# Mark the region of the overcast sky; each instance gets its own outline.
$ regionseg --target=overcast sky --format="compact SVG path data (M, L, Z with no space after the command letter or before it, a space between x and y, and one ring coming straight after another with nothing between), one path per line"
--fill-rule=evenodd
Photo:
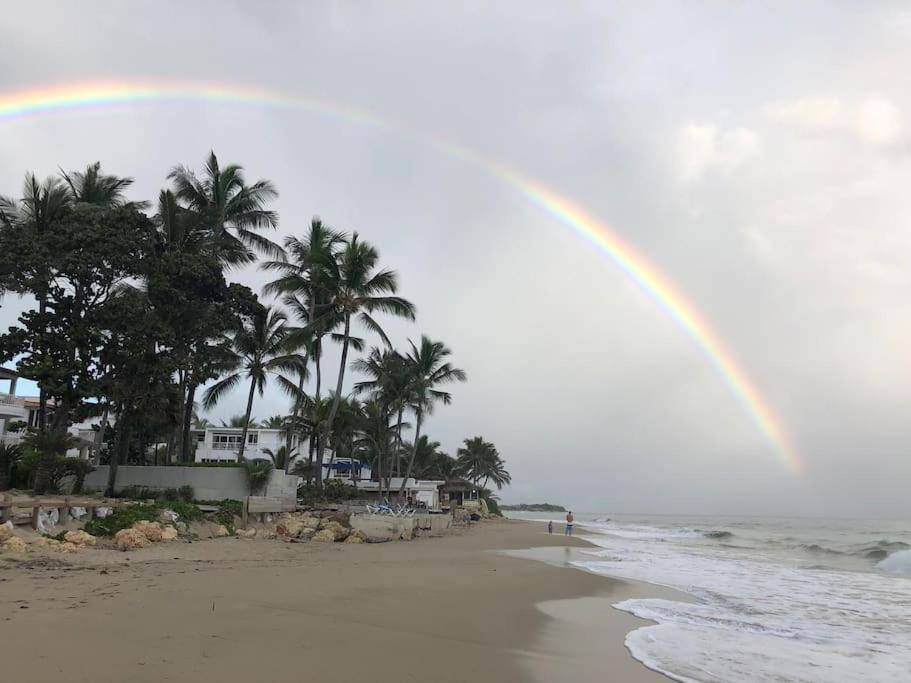
M0 98L18 90L91 80L226 82L342 101L428 134L456 140L516 167L600 217L681 288L740 361L796 443L806 469L799 476L784 465L691 339L601 253L496 178L410 137L294 110L200 103L98 107L0 121L0 194L18 194L25 171L45 175L100 160L108 172L136 177L134 198L153 199L174 163L200 167L208 149L279 186L280 236L302 233L312 215L374 242L419 310L417 325L388 324L397 345L424 333L446 342L469 377L427 427L452 455L464 438L480 434L496 443L514 478L504 501L556 501L580 511L901 516L911 513L911 395L911 100L905 70L911 59L911 12L904 3L649 3L427 3L155 2L139 3L2 3ZM286 400L273 390L253 406L258 418L287 411ZM6 298L0 309L0 327L12 324L27 302ZM240 390L210 415L215 420L243 410ZM253 269L230 274L258 290L267 277Z

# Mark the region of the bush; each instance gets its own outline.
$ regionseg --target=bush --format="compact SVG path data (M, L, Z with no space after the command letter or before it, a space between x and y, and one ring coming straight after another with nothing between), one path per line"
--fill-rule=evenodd
M83 490L85 477L96 469L90 461L78 458L71 458L63 457L60 466L61 471L60 477L72 475L74 479L72 490L72 494L81 494ZM54 481L59 489L59 478Z
M134 500L141 500L156 499L160 496L160 492L154 489L148 487L132 485L132 486L124 487L115 497Z
M13 468L21 462L24 456L21 446L8 444L0 443L0 492L10 488L12 476Z
M297 494L302 503L306 505L315 505L328 502L339 502L352 499L357 498L359 494L355 488L342 480L335 479L324 480L322 491L312 484L304 484L298 487Z
M273 467L272 461L263 460L245 460L244 464L251 495L254 495L267 486Z
M498 516L502 516L497 499L490 497L485 499L488 509L489 513Z
M141 504L127 506L115 509L104 518L95 518L86 523L83 528L86 532L95 536L113 536L120 530L132 527L139 520L154 521L158 519L159 508L156 504L146 505Z
M224 499L218 503L219 508L214 517L217 522L225 526L232 535L235 533L234 520L235 517L241 517L243 512L243 505L242 501L230 499Z
M192 486L188 485L182 485L178 490L178 498L184 502L189 503L193 502L195 496L195 492Z
M179 500L180 498L177 488L166 488L161 492L160 497L163 500L170 502L174 502Z

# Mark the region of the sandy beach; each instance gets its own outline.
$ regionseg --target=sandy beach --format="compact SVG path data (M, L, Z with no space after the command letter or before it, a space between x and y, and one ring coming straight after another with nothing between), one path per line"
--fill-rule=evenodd
M657 593L659 589L604 577L561 566L587 545L584 540L548 534L537 524L502 519L455 531L444 537L372 545L289 544L276 541L229 539L169 543L130 553L90 549L76 555L1 557L0 562L0 659L5 680L66 681L251 681L317 680L326 682L371 681L667 681L632 659L623 645L624 635L644 622L609 607L613 601Z

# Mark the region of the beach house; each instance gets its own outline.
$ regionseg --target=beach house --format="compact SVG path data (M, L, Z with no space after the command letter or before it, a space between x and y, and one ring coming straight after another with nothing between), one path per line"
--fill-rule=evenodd
M480 508L480 490L478 486L468 480L460 479L450 479L440 486L441 507L445 510L450 510L458 508L463 508L469 510L476 510Z

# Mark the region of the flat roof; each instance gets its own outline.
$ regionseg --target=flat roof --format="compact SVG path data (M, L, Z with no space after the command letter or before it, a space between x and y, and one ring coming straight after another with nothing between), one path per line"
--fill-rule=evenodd
M19 377L19 374L14 370L0 366L0 379L15 379Z

